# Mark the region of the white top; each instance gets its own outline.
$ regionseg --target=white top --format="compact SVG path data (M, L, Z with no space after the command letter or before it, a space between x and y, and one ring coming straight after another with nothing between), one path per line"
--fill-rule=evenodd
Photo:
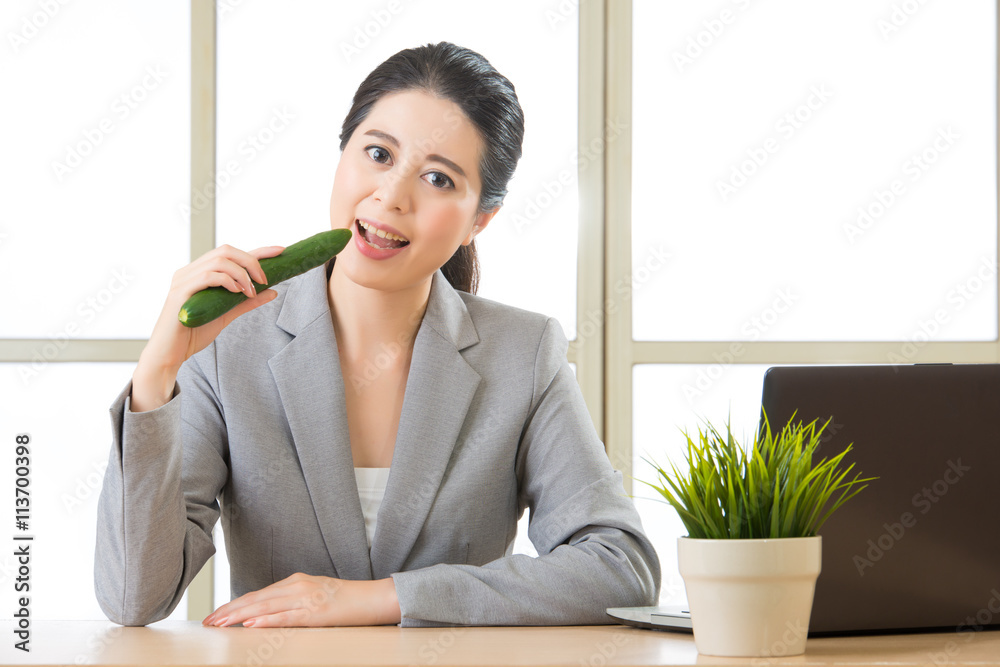
M369 550L375 530L378 511L384 496L390 468L356 468L355 473L364 520Z

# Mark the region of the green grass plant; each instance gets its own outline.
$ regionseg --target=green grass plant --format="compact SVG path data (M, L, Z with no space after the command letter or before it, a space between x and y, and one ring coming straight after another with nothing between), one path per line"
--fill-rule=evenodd
M751 447L740 447L727 423L725 437L709 422L695 440L685 431L687 472L683 473L671 462L670 473L648 459L644 459L657 470L659 484L644 482L659 492L678 513L691 539L751 539L813 537L831 514L877 478L862 478L859 472L849 479L854 463L842 468L842 462L852 445L834 456L814 462L824 431L830 422L819 425L817 419L805 425L793 416L779 432L773 432L765 415L764 428L756 432Z

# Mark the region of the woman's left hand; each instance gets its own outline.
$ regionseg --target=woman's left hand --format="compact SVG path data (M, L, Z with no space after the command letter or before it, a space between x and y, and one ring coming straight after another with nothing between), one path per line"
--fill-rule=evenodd
M202 621L204 626L226 626L242 624L247 627L301 627L382 625L400 623L401 614L392 577L374 581L354 581L297 573L260 590L246 594L221 606Z

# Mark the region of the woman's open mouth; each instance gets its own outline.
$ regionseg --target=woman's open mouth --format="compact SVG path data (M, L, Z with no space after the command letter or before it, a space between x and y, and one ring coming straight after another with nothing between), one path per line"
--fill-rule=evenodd
M378 250L387 250L400 249L410 244L409 240L397 235L378 228L371 224L356 218L355 223L358 233L367 245Z

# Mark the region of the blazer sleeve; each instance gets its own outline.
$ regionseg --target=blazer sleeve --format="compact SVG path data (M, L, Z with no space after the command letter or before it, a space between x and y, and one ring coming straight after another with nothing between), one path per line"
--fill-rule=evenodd
M214 368L215 343L185 362L180 371L171 401L160 407L143 413L130 412L131 380L110 408L113 441L99 501L95 565L95 586L98 603L111 621L128 626L140 626L163 619L174 610L191 581L215 551L211 533L220 514L218 496L229 474L225 459L226 431L214 378L205 373L202 368ZM192 399L184 402L189 391Z
M566 361L567 342L557 321L549 318L542 333L536 355L531 405L518 448L517 462L519 506L530 508L528 535L540 556L509 555L483 565L444 564L393 574L403 626L474 625L562 625L611 623L606 607L653 605L659 596L661 573L657 554L643 531L636 507L624 491L621 472L614 470L596 433L573 372Z

